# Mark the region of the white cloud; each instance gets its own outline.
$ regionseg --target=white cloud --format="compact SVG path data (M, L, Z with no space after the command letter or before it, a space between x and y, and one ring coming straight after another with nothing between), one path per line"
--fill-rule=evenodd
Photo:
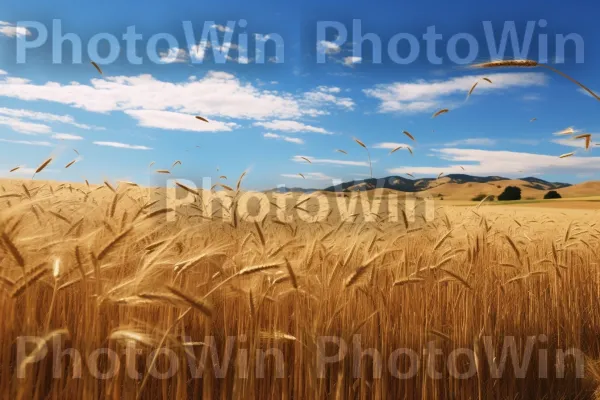
M341 92L341 88L337 87L321 86L320 86L316 88L318 89L317 90L321 92L336 94Z
M331 133L322 128L309 125L297 121L287 120L275 120L268 122L260 122L254 123L254 126L257 126L272 130L290 132L311 132L325 134L329 134Z
M151 150L153 149L145 146L137 145L133 145L117 142L109 142L97 141L92 143L99 146L113 147L116 148L139 150Z
M380 149L387 149L392 150L400 146L406 147L410 147L412 148L413 147L409 145L404 143L388 142L383 142L381 143L377 143L372 146L373 148Z
M437 80L428 81L420 80L413 82L399 82L388 84L379 84L370 89L365 89L364 93L368 96L380 100L379 111L383 113L409 113L428 112L436 110L449 102L455 95L457 99L466 95L474 82L479 81L486 76L493 81L492 85L482 80L473 93L474 96L487 92L519 87L543 86L546 82L546 76L542 73L529 73L502 73L483 75L473 75L454 78L443 81Z
M455 173L467 173L471 175L487 176L494 175L523 175L523 171L528 175L544 173L567 174L591 172L589 170L600 171L600 157L580 157L574 156L567 158L561 159L556 155L547 155L530 153L473 149L446 148L434 150L442 160L450 161L452 163L442 166L410 166L388 169L390 174L415 173L429 175L436 175L442 172L446 174ZM464 172L459 166L465 167Z
M332 164L337 165L356 166L369 167L369 162L359 161L336 160L332 159L322 159L316 158L309 156L304 156L296 155L291 160L295 162L302 163L308 163L302 157L309 159L313 164Z
M218 24L215 24L210 27L216 29L220 32L232 32L234 31L227 26L222 25Z
M138 121L138 125L143 127L156 128L168 130L177 130L201 132L207 132L230 131L238 126L236 123L211 120L209 123L197 120L194 115L180 113L168 111L146 110L127 110L125 113Z
M210 117L263 120L268 118L293 119L308 115L315 116L325 113L322 103L318 108L307 107L305 96L268 90L262 90L249 83L243 83L232 74L212 71L208 73L201 79L176 83L158 80L150 75L108 77L103 79L92 79L90 84L64 84L49 82L39 85L25 79L5 77L0 79L0 96L15 98L28 101L46 101L64 104L94 112L105 113L113 111L144 110L169 111Z
M5 70L1 70L0 68L0 75L7 75L8 74Z
M186 63L189 59L188 55L185 49L179 48L171 48L166 52L160 52L159 54L161 62L166 64L175 63Z
M289 137L285 136L284 138L283 136L283 140L291 143L300 144L304 144L304 142L303 140L299 138Z
M198 44L191 46L189 54L191 58L195 61L199 61L199 62L203 61L206 54L207 49L211 47L211 43L207 41L199 41Z
M493 146L496 144L496 140L491 139L487 138L468 138L447 143L444 145L449 147L466 145L467 146Z
M343 59L343 65L349 67L353 67L354 65L355 64L363 62L361 57L352 56L348 56Z
M255 40L258 42L265 42L271 39L271 35L267 34L266 35L260 34L254 34Z
M9 37L21 37L30 36L31 32L27 28L23 27L18 27L15 25L8 22L0 21L0 34Z
M53 139L62 140L83 140L83 137L77 135L58 133L54 134L52 136Z
M43 141L32 141L16 140L0 139L0 142L16 144L30 145L35 146L39 146L50 147L53 145L49 142Z
M287 142L298 144L304 144L304 142L302 139L271 133L265 133L262 137L269 139L279 139L283 140Z
M316 89L318 90L310 91L304 94L305 101L310 107L314 107L318 108L324 105L328 104L332 104L344 109L349 110L353 110L355 105L354 101L350 98L346 97L340 97L333 95L340 92L340 88L334 88L320 87ZM339 91L334 91L337 89Z
M538 101L542 99L542 98L540 95L536 94L527 94L522 97L522 100L527 101Z
M2 107L0 107L0 115L6 116L19 119L27 119L48 122L56 122L71 125L79 128L88 130L93 129L102 129L100 128L76 122L72 116L68 115L60 115L42 112L38 112L22 109L13 109Z
M341 50L340 46L333 42L324 40L322 40L318 42L317 47L317 51L322 53L329 54L335 54L340 52Z
M51 133L51 128L47 125L23 121L18 118L14 118L0 115L0 125L8 126L13 130L20 133L27 134L42 134Z
M303 173L304 177L304 178L298 174L281 174L282 177L305 180L331 181L333 181L335 178L328 176L321 172L309 172L307 173Z

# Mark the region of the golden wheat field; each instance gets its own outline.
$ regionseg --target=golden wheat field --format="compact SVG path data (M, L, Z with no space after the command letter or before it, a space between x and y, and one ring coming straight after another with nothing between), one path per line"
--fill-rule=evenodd
M2 225L1 297L0 393L7 399L127 398L296 399L475 399L591 398L600 383L600 324L599 211L593 210L540 209L482 205L455 207L435 203L434 218L401 218L391 223L384 213L369 221L357 215L346 217L332 213L317 223L296 218L284 223L275 218L274 212L292 213L310 204L278 209L254 223L233 212L229 221L204 213L201 200L171 212L153 190L126 184L94 186L35 181L2 181L0 221ZM239 186L225 191L235 205L242 193Z

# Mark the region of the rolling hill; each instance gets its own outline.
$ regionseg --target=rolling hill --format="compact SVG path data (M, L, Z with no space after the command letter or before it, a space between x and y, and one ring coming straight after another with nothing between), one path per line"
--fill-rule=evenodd
M378 189L384 192L395 191L410 193L419 193L419 196L429 196L453 200L470 200L476 196L481 194L497 196L502 193L507 186L516 186L521 188L522 199L541 199L549 190L556 190L564 197L579 197L600 195L600 182L586 182L574 185L560 182L550 182L536 177L526 177L518 179L511 179L499 176L480 177L463 174L451 174L437 179L433 178L411 179L400 176L393 176L377 179L368 179L345 182L335 186L331 186L320 190L326 192L340 192L362 191ZM316 189L307 189L293 188L285 191L293 191L312 192Z

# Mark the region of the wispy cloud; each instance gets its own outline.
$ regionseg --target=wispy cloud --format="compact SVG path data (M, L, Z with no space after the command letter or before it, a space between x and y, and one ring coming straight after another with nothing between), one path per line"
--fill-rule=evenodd
M441 166L406 166L389 169L388 173L399 174L409 172L424 175L436 175L442 172L446 174L453 173L466 173L479 176L498 175L512 176L525 174L530 175L537 173L547 173L564 174L583 173L592 171L600 171L600 157L579 157L575 156L563 159L559 159L558 155L547 155L531 153L474 149L445 148L433 151L442 159L451 163ZM459 166L465 167L464 172Z
M319 86L316 90L310 91L304 94L304 102L310 107L318 108L329 104L334 105L340 108L350 110L354 110L355 103L350 97L340 97L335 95L340 93L341 89L337 87L333 87Z
M456 99L467 94L473 83L485 77L489 77L494 84L480 83L473 93L474 96L493 91L505 90L509 88L539 86L545 85L547 79L543 73L499 73L484 75L472 75L443 80L418 80L414 82L400 82L376 85L372 88L364 90L365 95L380 100L379 112L386 113L408 113L429 112L441 107L452 99Z
M213 24L211 27L223 33L226 32L233 32L233 30L227 26L218 24Z
M378 149L387 149L392 150L400 146L407 147L413 147L405 143L387 142L380 142L382 143L377 143L372 146L373 148Z
M341 47L334 42L325 40L322 40L317 43L317 51L325 54L329 54L329 55L338 53L341 51Z
M24 121L18 118L8 117L0 115L0 125L8 126L9 127L16 132L27 134L44 134L51 133L52 129L48 125Z
M522 100L527 101L539 101L543 98L540 95L536 94L527 94L522 97Z
M291 160L295 162L302 163L308 163L302 157L309 159L313 164L331 164L336 165L357 166L367 167L369 166L368 162L360 161L337 160L333 159L322 159L316 158L309 156L305 156L295 155Z
M0 114L8 117L20 119L25 119L48 122L54 122L71 125L78 128L87 130L96 129L104 129L102 128L76 122L74 118L70 115L61 115L43 112L39 112L23 109L15 109L0 107Z
M265 133L262 137L269 139L279 139L283 140L287 142L298 144L304 144L304 142L302 139L271 133Z
M289 120L275 120L268 122L258 122L254 123L254 126L262 127L266 129L279 131L300 133L305 132L311 132L325 134L329 134L331 133L322 128L309 125L297 121Z
M349 67L353 67L354 65L362 62L362 58L360 57L353 56L343 57L343 65Z
M34 146L38 146L51 147L52 143L45 141L34 141L16 140L0 139L0 142L15 144L29 145Z
M96 141L92 143L99 146L102 146L111 147L124 149L141 150L152 150L152 148L144 146L138 145L134 145L117 142L112 142Z
M335 178L329 176L321 172L309 172L301 174L304 175L304 178L298 174L281 174L282 177L304 180L327 181L333 181Z
M467 139L463 139L451 142L445 144L445 146L451 147L456 146L493 146L497 143L496 140L488 138L469 138Z
M19 27L14 24L4 21L0 21L0 34L9 37L21 37L30 36L31 32L27 28L23 27Z
M209 132L230 131L239 125L232 122L226 122L211 120L208 124L202 121L198 121L193 115L169 111L147 110L127 110L125 113L138 121L138 125L143 127L156 128L168 130L179 130L201 132Z
M62 140L83 140L83 137L77 135L60 133L55 133L57 134L53 134L52 137L53 139Z
M186 50L181 48L175 48L171 48L167 51L159 53L160 59L161 62L166 64L175 63L184 63L188 61L189 57Z

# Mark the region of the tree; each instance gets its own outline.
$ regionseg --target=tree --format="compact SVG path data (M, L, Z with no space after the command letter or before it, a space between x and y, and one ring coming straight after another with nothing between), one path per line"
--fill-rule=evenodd
M561 195L557 192L553 190L551 191L550 191L544 195L544 199L557 199L561 198Z
M503 193L498 196L498 200L501 201L520 200L521 198L521 189L517 187L513 186L509 186L507 187L506 187Z

